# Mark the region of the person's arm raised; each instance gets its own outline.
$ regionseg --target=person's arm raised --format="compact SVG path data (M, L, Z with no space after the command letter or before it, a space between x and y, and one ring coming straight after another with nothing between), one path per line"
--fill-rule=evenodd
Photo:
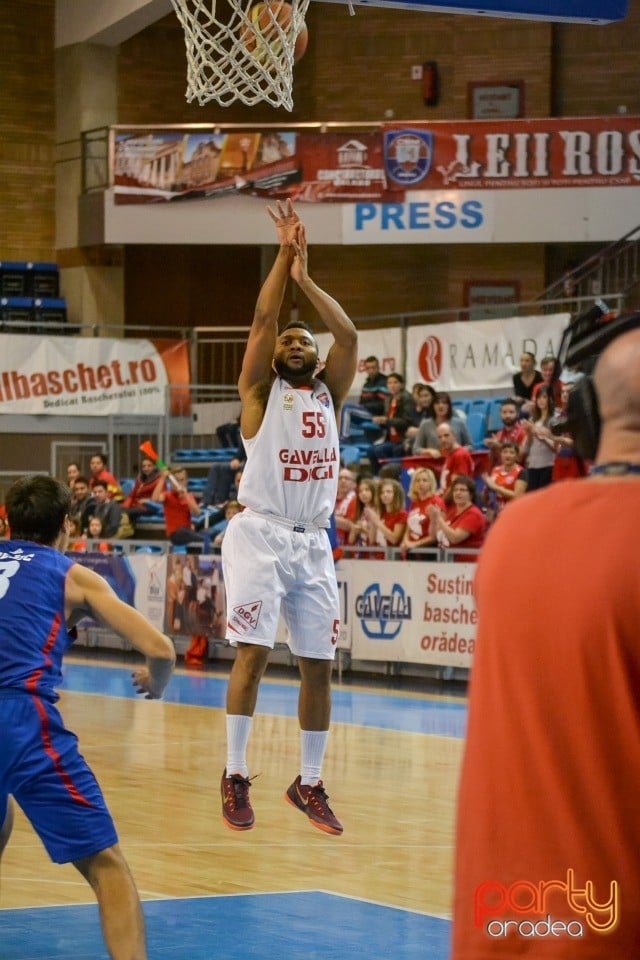
M323 378L333 398L337 409L348 395L355 375L357 363L357 332L354 325L338 302L315 283L310 277L308 271L308 255L305 229L301 223L297 238L292 244L296 255L291 267L291 275L317 312L320 318L334 338L334 342L328 353L323 373Z
M172 641L158 630L137 610L120 600L106 581L94 571L79 564L74 564L68 571L65 586L65 616L70 627L83 616L89 615L114 631L147 657L146 665L133 671L134 684L139 693L144 693L147 698L160 698L171 676L175 663L175 653Z
M275 225L280 246L275 260L262 286L257 300L238 383L238 388L241 399L257 384L270 377L278 327L278 320L294 256L292 244L296 237L300 228L300 221L289 199L285 205L278 201L276 211L266 208Z

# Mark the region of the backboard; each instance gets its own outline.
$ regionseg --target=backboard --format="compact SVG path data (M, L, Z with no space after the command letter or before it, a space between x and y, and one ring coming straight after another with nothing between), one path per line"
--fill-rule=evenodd
M628 0L489 0L483 3L476 0L328 0L328 2L350 3L354 6L370 6L430 12L512 18L530 20L600 24L622 20L626 16L628 8Z

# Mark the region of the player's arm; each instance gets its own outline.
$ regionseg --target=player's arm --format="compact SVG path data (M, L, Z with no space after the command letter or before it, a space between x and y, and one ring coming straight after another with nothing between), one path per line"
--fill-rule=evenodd
M292 243L299 229L299 219L293 208L291 201L287 200L285 206L278 200L276 212L268 207L268 212L275 224L280 246L275 261L264 282L258 296L238 384L239 394L243 401L251 389L270 376L277 335L278 320L294 256Z
M338 302L318 286L308 275L308 257L305 227L300 223L297 239L293 241L295 257L291 267L291 275L317 312L322 321L333 336L334 341L328 353L323 373L323 379L332 395L337 412L349 392L355 375L357 363L357 332L354 325Z
M145 693L148 698L157 698L161 696L169 680L175 664L175 652L170 639L160 632L139 612L119 599L107 582L94 571L79 564L74 564L68 571L65 586L65 616L70 626L83 616L90 616L108 627L146 656L147 665L133 672L134 680L139 693Z

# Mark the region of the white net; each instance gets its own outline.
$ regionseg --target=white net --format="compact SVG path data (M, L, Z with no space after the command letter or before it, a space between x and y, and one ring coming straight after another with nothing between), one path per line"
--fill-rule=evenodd
M185 33L187 61L187 101L196 100L201 106L213 100L225 107L237 99L250 106L261 101L292 111L293 71L297 39L305 29L305 17L310 0L266 0L262 4L252 0L219 0L223 7L216 17L216 0L171 0Z

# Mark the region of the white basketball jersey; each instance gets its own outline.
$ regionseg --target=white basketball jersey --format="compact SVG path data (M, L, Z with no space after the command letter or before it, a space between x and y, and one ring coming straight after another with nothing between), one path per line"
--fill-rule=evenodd
M327 524L335 506L339 460L339 438L332 398L323 381L314 380L312 388L294 388L278 376L272 385L263 420L257 434L251 439L243 438L247 459L239 487L239 501L245 506L258 512L305 523Z

